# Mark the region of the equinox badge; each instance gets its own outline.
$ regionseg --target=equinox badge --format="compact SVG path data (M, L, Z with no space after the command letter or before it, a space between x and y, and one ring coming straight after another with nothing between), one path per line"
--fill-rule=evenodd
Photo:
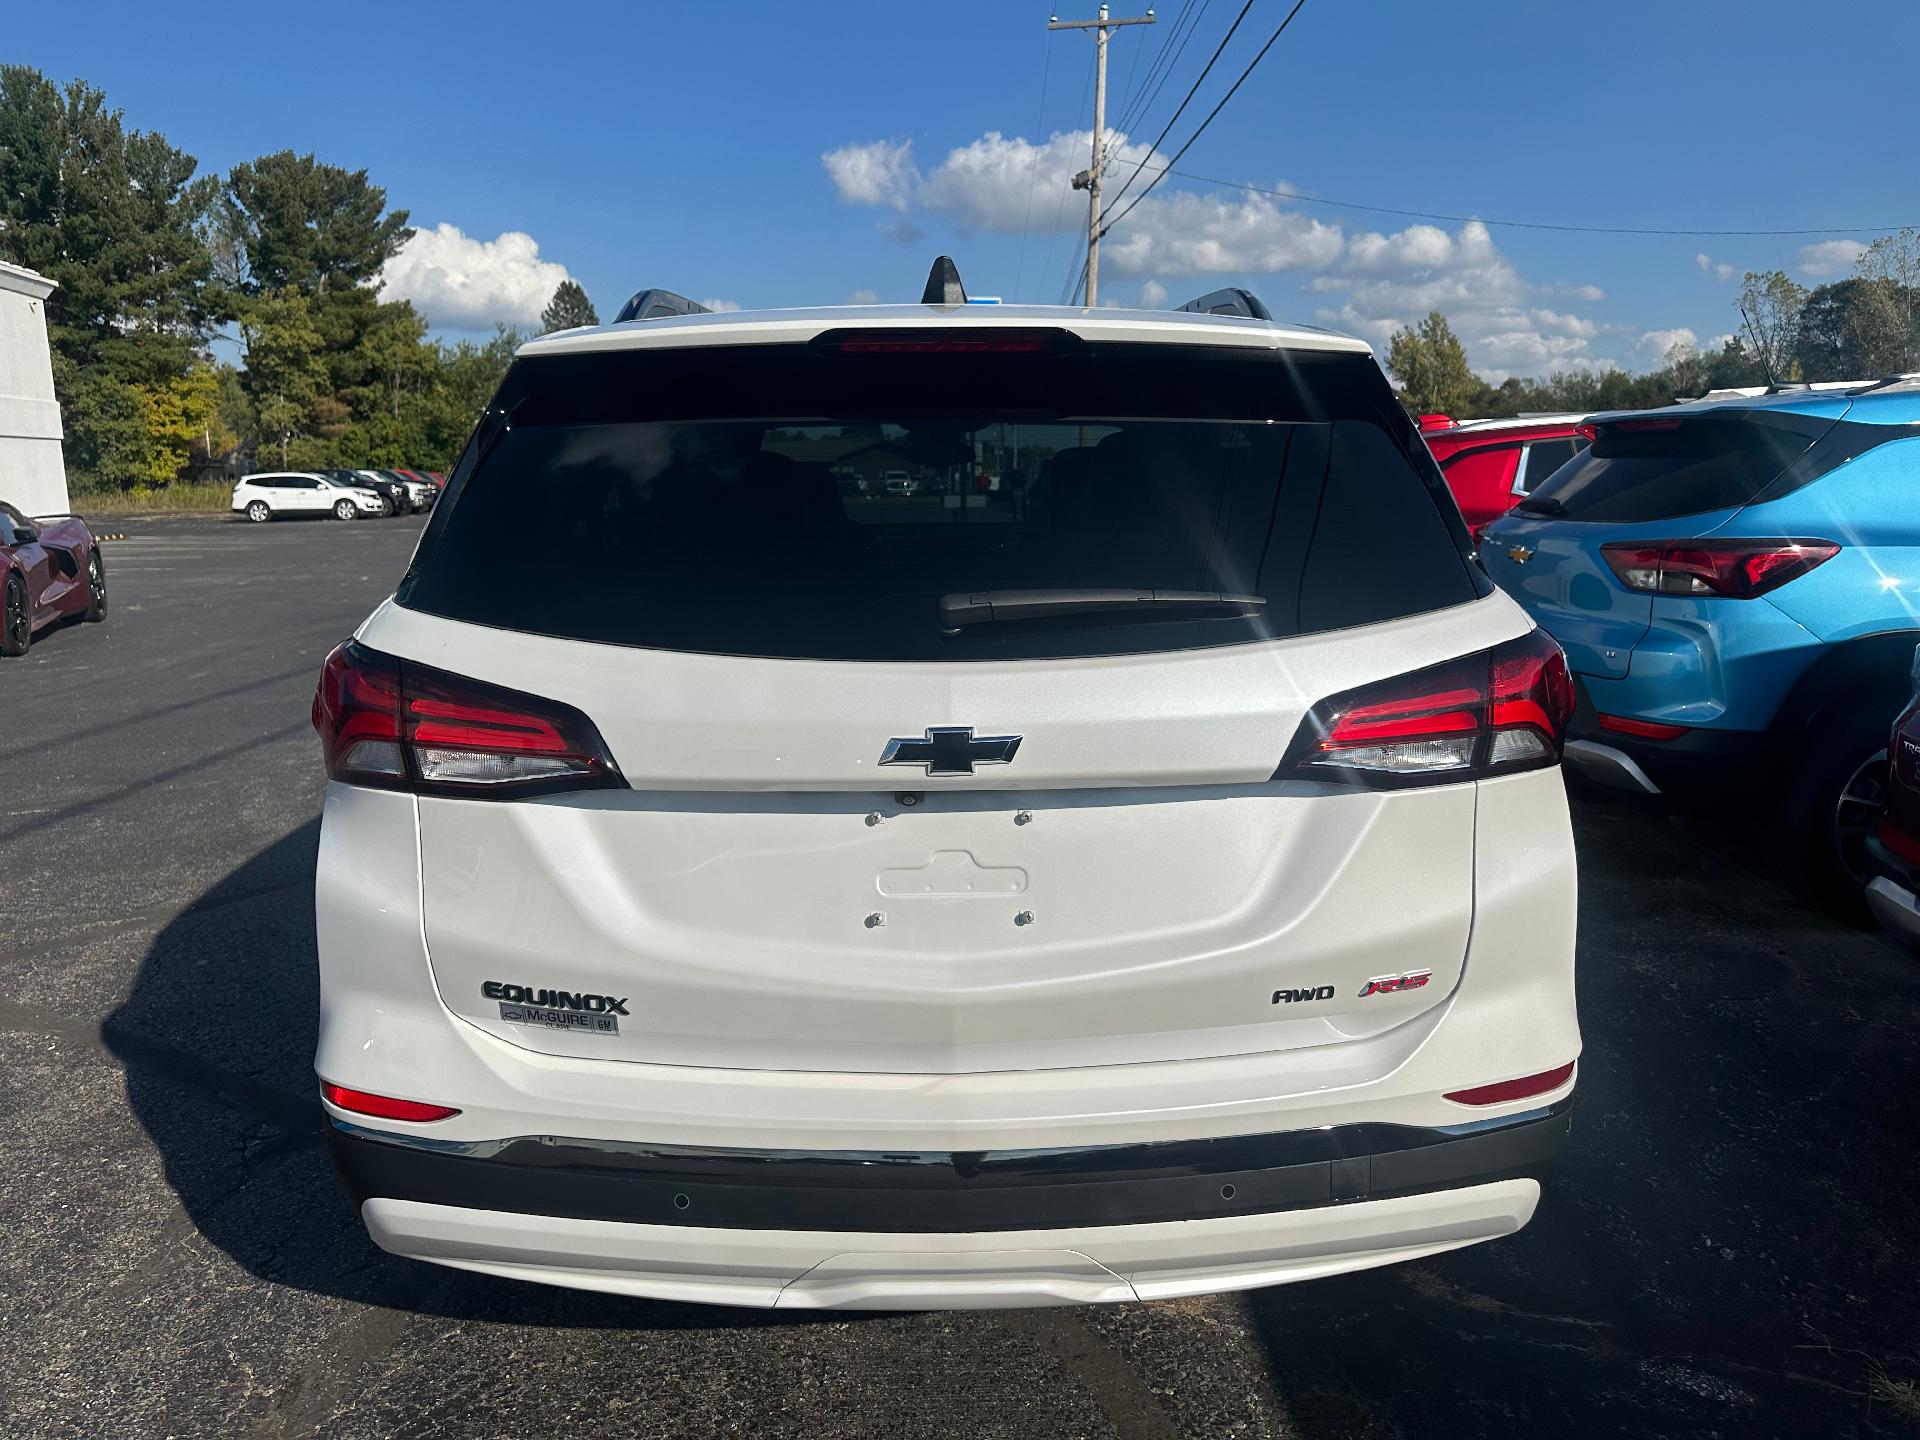
M976 765L1011 763L1021 742L1022 736L993 736L976 738L972 726L960 727L928 727L923 738L896 737L889 740L878 763L882 765L922 766L929 777L971 775Z

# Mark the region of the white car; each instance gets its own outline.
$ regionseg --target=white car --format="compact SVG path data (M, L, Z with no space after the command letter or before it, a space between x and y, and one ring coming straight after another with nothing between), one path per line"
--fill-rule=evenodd
M256 523L289 516L317 516L331 514L335 519L350 520L363 515L380 515L386 512L386 503L377 493L310 472L263 472L245 476L235 483L230 509Z
M1574 696L1560 651L1479 569L1442 479L1364 341L1230 314L964 305L955 276L920 305L672 316L554 334L521 348L396 591L325 664L313 710L330 776L318 859L319 1077L336 1164L374 1240L392 1253L503 1276L676 1300L782 1307L945 1307L1120 1301L1267 1285L1410 1259L1510 1234L1528 1222L1569 1122L1575 1075L1575 857L1558 759ZM991 455L1024 492L1012 510L845 508L830 465L875 442L912 456L951 494ZM529 504L555 520L525 540Z

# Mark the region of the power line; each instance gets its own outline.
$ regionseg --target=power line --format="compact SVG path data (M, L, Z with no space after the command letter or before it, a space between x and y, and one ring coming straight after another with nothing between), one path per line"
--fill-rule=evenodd
M1200 137L1293 21L1307 0L1296 0L1295 4L1256 55L1193 133L1168 162L1167 171L1171 169ZM1166 170L1152 180L1127 206L1105 224L1102 234L1108 232L1164 179Z
M1138 177L1147 161L1158 149L1200 87L1252 7L1253 0L1245 0L1241 10L1174 113L1149 147L1132 173L1116 195L1113 203L1117 205ZM1111 229L1111 221L1106 228Z
M1036 286L1036 293L1044 292L1047 275L1051 267L1051 258L1056 246L1061 228L1066 202L1072 193L1071 188L1062 188L1049 236L1048 248L1041 274ZM1095 57L1089 55L1089 66L1083 85L1082 93L1072 113L1075 122L1086 104L1092 87L1095 64Z
M1297 202L1405 218L1461 223L1478 223L1491 227L1597 234L1685 237L1784 237L1860 233L1883 234L1907 228L1920 228L1920 222L1885 225L1826 225L1817 227L1761 229L1605 226L1492 218L1358 203L1287 190L1279 190L1178 169L1169 166L1147 168L1201 182Z
M1211 0L1201 0L1198 11L1194 13L1193 0L1185 0L1157 50L1138 91L1130 97L1115 128L1125 132L1149 110L1184 52L1186 45L1202 20Z
M1052 45L1047 44L1044 51L1042 86L1040 90L1039 112L1036 120L1033 162L1031 166L1013 294L1017 297L1020 293L1020 282L1024 268L1024 255L1030 228L1033 194L1041 153L1039 137L1043 130Z

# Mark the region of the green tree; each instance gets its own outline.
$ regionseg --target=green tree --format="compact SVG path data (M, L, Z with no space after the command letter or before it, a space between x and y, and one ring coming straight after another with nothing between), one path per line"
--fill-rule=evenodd
M571 278L561 281L541 316L542 333L585 326L595 326L600 323L597 313L583 288Z
M319 439L315 405L327 392L327 374L320 352L321 339L307 298L296 290L287 289L257 297L247 305L241 321L246 358L245 385L262 442L277 449L280 466L292 464L296 445L306 460L314 448L309 442Z
M198 454L203 460L230 447L231 440L218 425L220 382L212 364L201 364L159 385L140 387L145 449L135 473L136 482L151 487L161 487L176 479Z
M1783 272L1776 270L1764 272L1749 272L1744 276L1741 296L1737 304L1748 344L1770 381L1784 381L1798 378L1796 355L1801 314L1809 293Z
M213 327L230 312L201 230L218 182L195 177L196 161L158 135L129 130L101 92L76 80L62 88L27 66L0 66L0 257L43 273L58 284L46 306L56 385L67 433L66 462L77 489L131 483L150 453L141 394L162 389L191 372Z
M215 224L226 263L240 288L252 296L292 289L313 297L368 284L412 235L406 210L386 211L386 190L369 182L366 170L350 171L286 150L235 166L227 177Z
M1401 330L1391 338L1387 367L1399 384L1403 401L1414 413L1466 413L1486 386L1470 370L1463 348L1441 312L1433 311L1416 327Z
M1862 373L1876 376L1913 370L1920 355L1920 269L1920 233L1910 228L1876 239L1856 260L1856 274L1863 287L1851 329L1868 369Z

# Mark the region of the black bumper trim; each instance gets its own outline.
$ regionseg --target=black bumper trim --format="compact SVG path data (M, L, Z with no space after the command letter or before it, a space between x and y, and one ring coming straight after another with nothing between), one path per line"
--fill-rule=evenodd
M728 1228L866 1232L957 1233L1193 1220L1323 1207L1538 1175L1560 1150L1572 1122L1571 1098L1506 1120L1436 1129L1377 1124L1168 1144L906 1156L649 1149L536 1136L491 1143L485 1156L334 1123L328 1139L336 1168L355 1206L375 1197L561 1218Z

